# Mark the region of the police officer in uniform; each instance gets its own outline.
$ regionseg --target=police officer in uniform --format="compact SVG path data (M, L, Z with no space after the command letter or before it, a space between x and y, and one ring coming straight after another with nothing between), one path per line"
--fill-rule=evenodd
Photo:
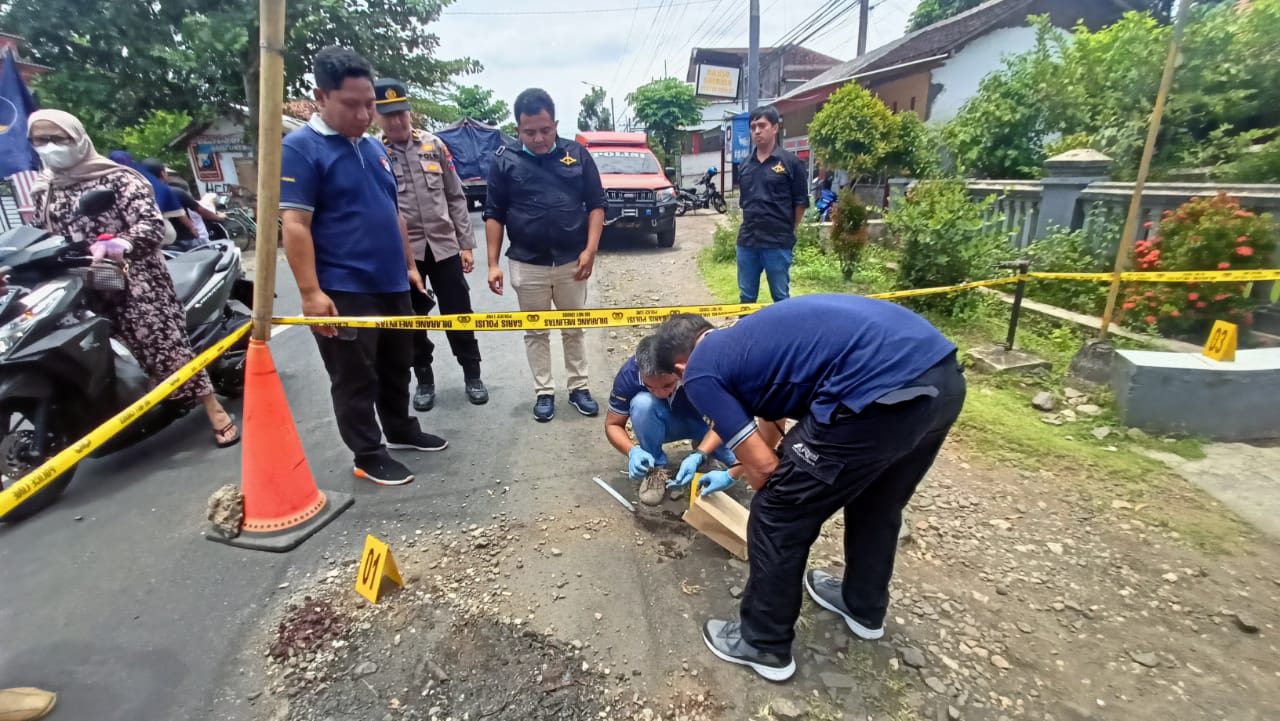
M656 370L680 374L688 398L741 463L703 476L704 493L722 490L743 477L755 490L748 527L749 578L741 601L739 621L709 620L703 626L704 642L719 659L749 667L770 681L786 681L796 670L791 648L801 607L802 585L817 604L839 615L857 637L872 641L882 636L903 509L932 464L965 400L965 384L952 343L922 317L889 302L848 295L813 295L783 301L744 318L731 327L716 330L699 315L676 315L662 324L656 335ZM845 568L842 578L818 569L805 571L810 549L826 520L840 510L844 515ZM799 421L785 436L777 452L756 418Z
M466 275L473 271L475 242L464 192L447 147L434 135L413 128L407 89L398 79L384 78L375 82L376 105L382 141L390 158L397 183L400 213L406 222L416 264L421 276L429 280L443 314L469 314L473 312ZM471 331L446 331L452 352L463 369L466 395L472 404L480 405L488 402L489 396L480 374L481 355L475 333ZM426 331L414 332L414 369L418 383L413 400L414 408L422 413L434 407L436 393L432 365L434 346ZM423 316L431 310L429 297L414 295L415 312Z
M544 90L528 89L517 97L514 107L519 139L499 148L490 166L485 212L490 289L501 296L506 281L499 265L504 233L510 238L508 256L511 280L521 311L585 309L587 288L604 225L606 198L597 166L587 150L575 142L558 137L554 103ZM588 389L588 367L583 329L561 329L570 405L585 416L597 416L600 408ZM547 423L554 417L554 385L551 366L550 331L542 330L525 333L526 351L535 382L535 420Z

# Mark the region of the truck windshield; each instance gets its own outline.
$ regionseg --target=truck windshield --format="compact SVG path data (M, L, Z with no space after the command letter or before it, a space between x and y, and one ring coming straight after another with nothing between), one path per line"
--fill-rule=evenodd
M646 151L610 150L593 150L591 152L601 174L660 174L661 172L655 157Z

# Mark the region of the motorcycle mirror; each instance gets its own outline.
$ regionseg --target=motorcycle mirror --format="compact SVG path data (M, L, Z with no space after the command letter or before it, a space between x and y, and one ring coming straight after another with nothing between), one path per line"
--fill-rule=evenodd
M77 207L80 214L87 217L99 215L109 210L115 205L117 198L116 190L109 189L101 189L86 192L79 197Z

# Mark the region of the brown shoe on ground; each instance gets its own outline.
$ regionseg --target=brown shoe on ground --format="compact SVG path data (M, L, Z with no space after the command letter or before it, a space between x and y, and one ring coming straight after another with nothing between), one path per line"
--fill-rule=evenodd
M658 467L651 470L642 481L639 492L639 500L647 506L658 506L663 502L666 492L666 484L670 477L666 469Z
M57 694L39 689L23 688L0 689L0 721L32 721L46 717L52 710L56 703Z

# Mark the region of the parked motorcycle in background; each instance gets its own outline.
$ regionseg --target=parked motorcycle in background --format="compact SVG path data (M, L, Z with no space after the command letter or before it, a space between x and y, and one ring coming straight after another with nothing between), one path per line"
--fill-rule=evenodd
M823 189L819 199L815 205L819 218L820 222L829 222L831 219L831 215L837 203L837 195L830 190Z
M8 276L7 292L0 294L0 491L12 484L148 392L153 383L129 349L113 336L112 322L94 312L95 300L105 294L127 292L128 266L104 260L95 262L88 254L89 242L54 235L35 227L20 226L0 235L0 276ZM231 241L216 241L167 259L166 264L185 314L190 343L197 354L218 343L249 320L254 285L242 276L240 251ZM197 401L169 399L155 406L92 454L94 458L122 449L160 430L195 407ZM235 398L243 393L247 339L242 340L207 368L215 393ZM5 515L0 521L20 521L54 502L72 480L74 465ZM118 200L114 190L94 190L80 196L76 212L85 217L109 212Z
M224 221L205 221L211 240L228 240L241 250L248 249L256 237L257 227L253 214L247 209L242 207L229 207L230 196L224 193L216 194L210 193L202 197L200 203L226 216Z
M693 188L680 188L677 197L676 215L681 216L692 210L708 208L722 214L727 211L727 204L723 196L715 185L714 178L718 171L715 167L709 167Z

